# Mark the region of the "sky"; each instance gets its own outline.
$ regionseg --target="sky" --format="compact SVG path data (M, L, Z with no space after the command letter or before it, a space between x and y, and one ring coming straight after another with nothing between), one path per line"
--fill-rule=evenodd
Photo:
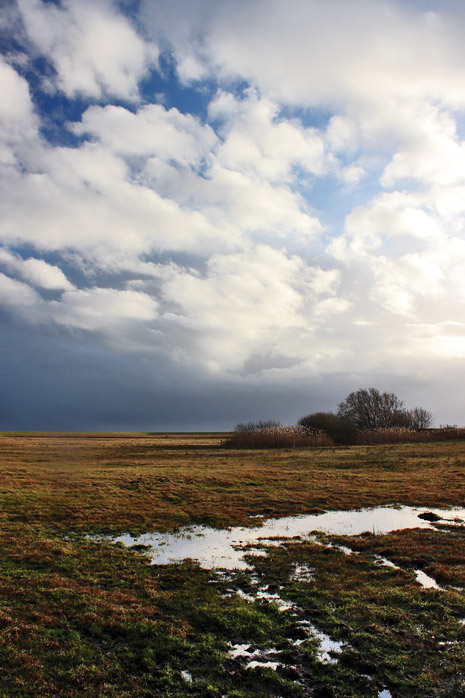
M350 391L370 387L395 392L409 408L420 405L433 413L436 423L465 425L465 5L459 0L3 0L0 11L0 187L0 430L222 430L248 420L275 419L290 425L309 412L334 410Z

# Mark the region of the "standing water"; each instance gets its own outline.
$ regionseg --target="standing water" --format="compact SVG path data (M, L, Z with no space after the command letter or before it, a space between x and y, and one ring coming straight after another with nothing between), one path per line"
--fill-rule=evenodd
M153 550L151 563L163 565L189 558L197 561L206 568L243 569L249 567L244 559L244 547L278 538L290 538L308 535L312 531L338 535L358 535L364 532L382 534L395 530L411 528L430 528L432 523L419 517L426 509L403 506L398 508L390 507L381 507L351 511L332 511L321 514L289 517L265 520L262 526L250 528L238 527L220 530L200 525L182 529L176 533L146 533L136 537L126 534L111 539L115 542L123 542L126 546L139 545L150 546ZM465 520L465 509L454 509L446 510L434 509L430 510L441 519L449 521Z

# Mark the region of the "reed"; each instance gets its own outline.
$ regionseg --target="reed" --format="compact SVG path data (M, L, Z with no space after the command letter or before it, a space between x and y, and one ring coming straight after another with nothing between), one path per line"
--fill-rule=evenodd
M231 435L224 443L227 447L236 448L257 449L280 448L293 448L310 447L333 446L334 442L324 431L317 429L311 429L301 426L281 426L276 426L235 431Z
M434 429L411 429L404 427L395 427L359 430L355 441L359 445L394 444L424 442L437 442L451 440L465 439L465 429L447 425L442 427Z

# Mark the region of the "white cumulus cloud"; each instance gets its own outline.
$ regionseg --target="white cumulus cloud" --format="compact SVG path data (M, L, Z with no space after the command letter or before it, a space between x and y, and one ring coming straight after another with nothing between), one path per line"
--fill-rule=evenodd
M61 269L55 265L50 264L41 259L33 258L24 259L19 255L15 255L4 249L0 249L0 266L4 266L10 270L17 273L30 283L41 288L51 290L70 290L74 288Z
M57 72L57 87L70 96L81 94L98 98L105 93L132 100L138 97L138 82L149 66L156 61L158 53L153 44L146 44L126 18L118 12L109 0L65 0L61 6L36 0L17 0L29 38L35 43L38 49L50 58Z

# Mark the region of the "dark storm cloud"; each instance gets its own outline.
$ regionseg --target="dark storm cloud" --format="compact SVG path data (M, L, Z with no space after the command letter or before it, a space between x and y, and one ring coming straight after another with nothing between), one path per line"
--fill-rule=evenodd
M0 104L0 308L3 400L0 413L4 428L122 429L224 429L244 420L273 418L290 423L311 410L334 409L349 391L370 385L398 393L408 406L423 404L441 421L459 422L465 405L461 365L465 355L464 284L465 148L460 129L465 114L463 45L464 15L458 4L359 0L352 3L297 0L291 9L281 0L116 3L108 0L16 0L0 8L0 28L6 38L0 72L3 99Z

